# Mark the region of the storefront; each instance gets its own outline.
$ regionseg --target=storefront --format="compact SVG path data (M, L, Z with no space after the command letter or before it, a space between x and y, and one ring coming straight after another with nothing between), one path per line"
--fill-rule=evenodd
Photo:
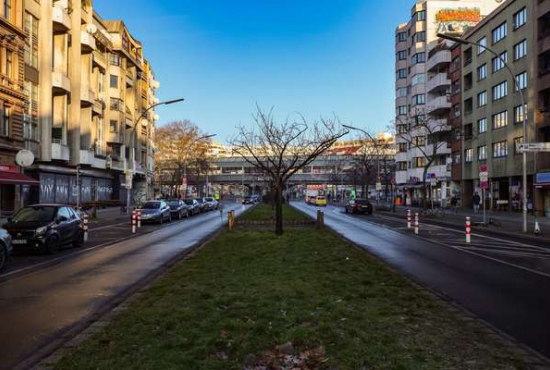
M31 192L33 188L36 190L40 182L23 174L18 166L12 166L0 165L0 217L9 217L22 206L21 202L22 194Z
M540 210L546 217L550 217L550 172L541 172L536 174L535 188L539 201L537 205Z

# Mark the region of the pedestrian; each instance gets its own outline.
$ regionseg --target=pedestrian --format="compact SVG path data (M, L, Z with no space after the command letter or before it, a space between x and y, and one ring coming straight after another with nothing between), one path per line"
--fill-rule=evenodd
M476 191L472 199L473 203L474 212L476 215L479 211L480 203L481 203L481 199L478 193Z
M451 199L451 208L454 213L457 213L458 209L458 200L456 196L457 195L453 195Z

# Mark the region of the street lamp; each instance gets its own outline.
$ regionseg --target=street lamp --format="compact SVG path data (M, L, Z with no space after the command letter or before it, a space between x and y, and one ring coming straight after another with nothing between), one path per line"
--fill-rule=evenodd
M465 45L473 45L485 49L501 61L512 77L516 89L519 93L522 105L523 115L523 143L529 143L528 132L528 124L526 100L524 94L516 76L511 68L505 59L493 50L485 45L457 37L449 36L444 34L438 33L437 36L444 39ZM527 200L528 202L527 193L527 188L528 184L527 179L527 152L524 151L522 155L523 157L523 232L527 233L528 229L527 220Z
M362 129L347 125L341 125L346 129L359 131L365 134L368 138L370 140L374 143L374 138L366 131ZM380 153L377 153L377 183L381 183L380 172ZM377 197L378 207L380 204L380 193L378 189L377 190ZM368 199L368 195L367 193L367 197Z
M159 106L164 105L169 105L179 103L184 101L185 99L181 98L157 103L152 105L143 111L137 120L136 120L130 133L129 145L133 146L134 142L134 136L138 125L141 120L146 117L147 113ZM131 202L131 188L129 187L128 180L131 185L133 182L133 178L134 174L132 169L130 172L130 176L126 176L127 187L127 203L126 210L128 213L130 208ZM148 187L148 170L146 167L146 190ZM135 153L131 152L134 154L132 158L132 165L135 165ZM147 137L147 147L148 149L149 140ZM148 195L146 193L146 198Z

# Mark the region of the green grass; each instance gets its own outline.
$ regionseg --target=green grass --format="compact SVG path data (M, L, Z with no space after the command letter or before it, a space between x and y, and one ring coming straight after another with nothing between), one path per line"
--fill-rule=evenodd
M173 269L133 303L108 326L60 361L56 369L190 369L244 369L245 362L255 358L256 365L269 365L268 369L282 369L281 358L274 348L290 341L294 346L296 353L309 354L309 364L300 369L520 369L527 368L476 327L466 325L439 301L426 294L367 254L352 247L328 231L318 232L313 229L298 229L277 238L270 232L240 229L226 232ZM266 213L265 207L259 207L246 216L256 218Z
M252 212L245 213L239 217L239 219L248 221L257 220L275 220L275 209L269 204L259 203ZM298 220L309 219L307 216L301 213L294 208L285 204L283 206L283 216L284 220Z

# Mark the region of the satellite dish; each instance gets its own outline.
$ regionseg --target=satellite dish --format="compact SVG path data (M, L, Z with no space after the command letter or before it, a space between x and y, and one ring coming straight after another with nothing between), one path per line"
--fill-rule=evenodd
M16 156L16 162L19 166L24 168L29 167L33 164L35 159L34 155L30 150L24 149L18 152Z

